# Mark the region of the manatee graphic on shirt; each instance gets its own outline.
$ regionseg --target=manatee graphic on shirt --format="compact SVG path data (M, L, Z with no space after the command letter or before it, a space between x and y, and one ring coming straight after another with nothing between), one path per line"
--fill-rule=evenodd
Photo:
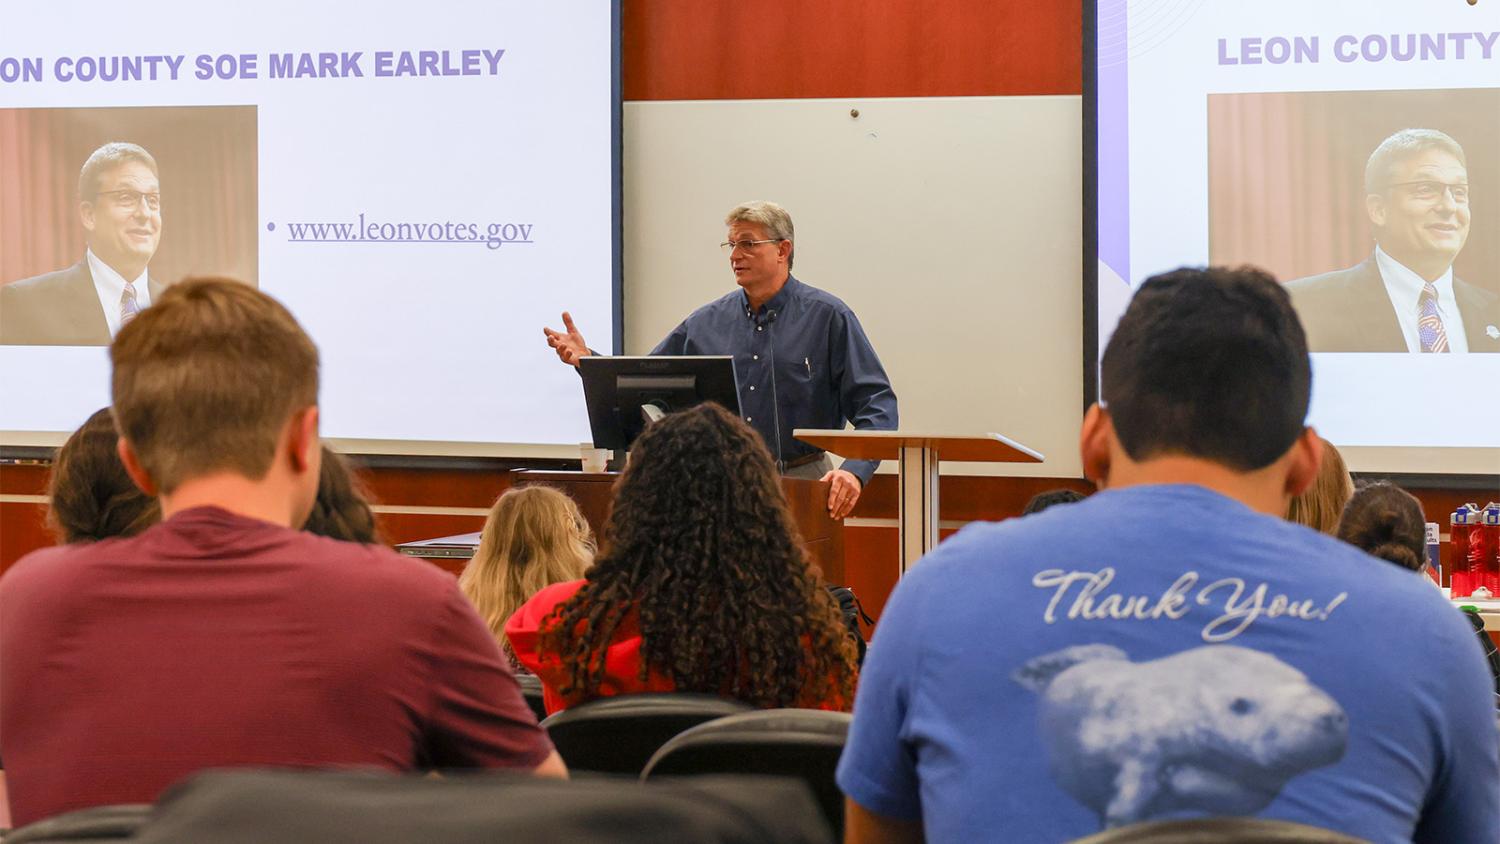
M1269 805L1291 777L1340 761L1347 747L1348 719L1340 705L1295 669L1271 655L1235 645L1204 645L1152 661L1131 662L1124 651L1105 643L1069 647L1028 661L1010 677L1039 696L1039 727L1053 779L1071 796L1098 814L1104 827L1125 825L1168 814L1198 812L1219 815L1252 815Z

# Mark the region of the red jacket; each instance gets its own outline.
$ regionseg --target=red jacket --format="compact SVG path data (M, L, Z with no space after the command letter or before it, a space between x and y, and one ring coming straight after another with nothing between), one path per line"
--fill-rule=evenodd
M591 699L578 692L565 697L557 690L569 677L556 653L539 653L537 643L543 620L559 605L573 597L587 581L577 580L552 585L538 592L509 618L504 628L519 662L540 678L543 684L546 710L550 714ZM643 641L637 612L633 609L617 627L605 653L605 671L595 698L635 693L676 691L673 679L650 667L643 682L640 677ZM805 699L797 703L802 707L848 712L851 702L836 694L830 700Z

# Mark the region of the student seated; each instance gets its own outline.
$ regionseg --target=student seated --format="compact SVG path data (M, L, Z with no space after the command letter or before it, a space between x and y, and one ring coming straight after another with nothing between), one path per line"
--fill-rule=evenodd
M1322 457L1318 472L1312 485L1302 493L1293 497L1288 505L1286 517L1290 521L1310 527L1324 534L1333 535L1338 525L1340 517L1353 492L1353 483L1342 456L1333 444L1320 437Z
M1354 492L1344 509L1335 534L1340 539L1374 556L1410 570L1420 572L1427 567L1425 543L1425 516L1421 504L1416 498L1399 487L1386 482L1377 482L1363 486Z
M511 768L564 776L565 768L527 706L490 633L449 575L380 546L340 542L292 529L304 523L318 489L318 351L284 306L248 285L219 278L181 281L123 328L111 347L113 404L125 469L147 495L159 497L163 521L134 537L44 549L25 556L0 581L0 741L14 822L21 826L57 813L103 804L153 802L166 786L205 768L232 766L345 767L399 771L428 768Z
M1312 380L1306 340L1285 290L1259 270L1183 269L1149 279L1137 290L1102 356L1101 401L1085 414L1080 440L1083 470L1101 489L1087 500L1020 519L968 526L920 561L894 589L869 651L837 780L848 799L847 842L1058 842L1140 822L1218 815L1261 816L1341 831L1374 842L1495 842L1500 821L1500 746L1488 675L1470 629L1438 592L1400 568L1376 565L1358 549L1283 520L1288 502L1317 475L1322 441L1305 424Z
M520 606L545 587L582 578L596 551L591 529L573 500L562 492L542 485L509 489L492 504L483 529L479 546L459 578L459 586L491 629L513 668L522 668L504 631L505 623Z
M1022 515L1034 515L1057 505L1072 504L1085 500L1087 496L1074 490L1065 488L1059 488L1040 492L1030 498L1022 511Z
M56 454L49 478L47 522L60 543L92 542L116 536L134 536L160 520L160 509L155 499L144 494L131 480L119 458L117 448L118 436L110 407L95 411L67 440Z
M1430 567L1426 554L1425 516L1420 501L1399 487L1387 482L1376 482L1361 487L1355 492L1345 509L1337 531L1338 537L1373 556L1401 567L1427 575ZM1497 697L1496 702L1500 706L1500 653L1477 613L1464 612L1464 617L1474 628L1476 637L1487 662Z
M811 568L791 517L772 459L757 434L738 418L714 404L704 404L654 422L635 443L628 466L619 481L602 551L584 579L545 588L513 615L504 628L522 664L541 677L549 713L595 698L638 692L675 691L715 694L763 707L849 708L856 675L854 647L838 608L817 571Z
M366 490L342 455L325 445L321 449L321 463L317 496L302 529L314 534L339 540L366 544L381 543L380 536Z

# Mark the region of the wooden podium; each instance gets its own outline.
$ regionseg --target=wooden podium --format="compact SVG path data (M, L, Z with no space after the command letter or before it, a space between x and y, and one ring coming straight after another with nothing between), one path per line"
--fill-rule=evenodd
M797 439L849 459L898 461L900 559L900 575L939 543L939 461L1041 463L1044 459L1042 454L994 433L960 436L902 431L796 429L793 434Z
M814 480L783 478L782 484L794 520L802 536L811 561L821 569L825 580L834 585L845 584L843 524L829 517L827 510L828 484ZM587 473L575 471L548 471L519 469L512 472L513 486L540 484L557 488L572 498L598 536L612 506L614 484L618 473Z

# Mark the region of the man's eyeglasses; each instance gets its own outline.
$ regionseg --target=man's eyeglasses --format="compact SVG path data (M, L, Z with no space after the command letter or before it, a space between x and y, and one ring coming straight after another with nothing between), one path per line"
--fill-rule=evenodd
M727 241L720 244L722 250L726 252L731 252L736 250L743 251L750 251L755 245L778 242L782 239L747 240Z
M1406 182L1394 183L1390 187L1403 187L1408 189L1408 194L1419 201L1438 201L1446 191L1450 194L1454 203L1460 205L1467 205L1469 201L1469 185L1465 183L1456 183L1450 184L1432 180L1418 180Z
M147 208L151 211L159 211L161 198L159 193L145 193L128 189L104 191L99 192L96 196L109 197L116 208L123 210L134 210L144 198Z

